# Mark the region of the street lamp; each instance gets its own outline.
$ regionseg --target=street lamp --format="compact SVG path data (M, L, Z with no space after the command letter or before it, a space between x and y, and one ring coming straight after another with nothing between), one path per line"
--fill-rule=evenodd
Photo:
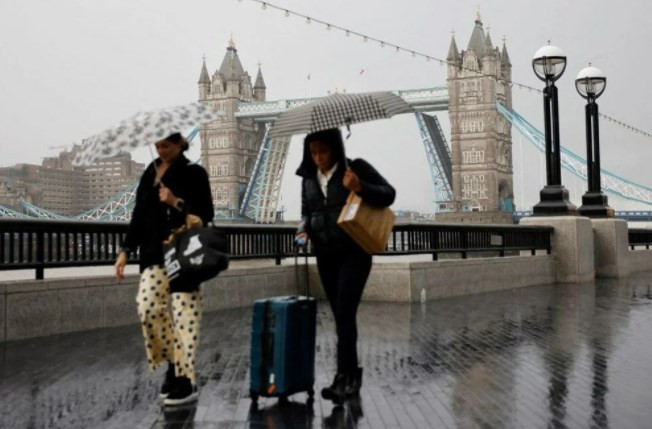
M600 156L599 145L598 107L596 100L604 91L606 87L606 77L602 71L590 65L580 71L575 81L575 85L578 92L587 102L585 109L586 121L587 161L588 190L582 197L582 205L579 209L579 213L583 216L592 217L614 217L614 212L608 205L608 197L601 192Z
M544 114L546 161L546 172L547 180L546 185L540 192L540 202L533 207L533 215L576 215L576 208L569 200L569 193L561 183L561 162L560 151L558 92L554 82L560 78L566 69L566 57L558 47L548 45L539 49L535 54L532 61L533 70L538 78L546 83L544 90Z

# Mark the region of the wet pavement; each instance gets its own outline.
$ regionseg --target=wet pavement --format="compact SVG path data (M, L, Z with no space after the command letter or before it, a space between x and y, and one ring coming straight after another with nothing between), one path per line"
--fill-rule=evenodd
M258 408L252 408L248 395L250 309L241 309L204 315L201 350L197 360L201 398L195 406L165 410L156 398L164 370L151 374L147 370L139 325L14 342L0 346L0 428L278 428L618 428L652 428L652 273L623 280L577 285L554 285L475 295L431 302L424 305L363 303L359 315L360 336L359 353L365 370L362 397L337 408L319 397L310 405L305 394L294 395L287 404L261 398ZM330 382L333 373L335 342L333 322L325 303L319 303L317 353L317 391Z

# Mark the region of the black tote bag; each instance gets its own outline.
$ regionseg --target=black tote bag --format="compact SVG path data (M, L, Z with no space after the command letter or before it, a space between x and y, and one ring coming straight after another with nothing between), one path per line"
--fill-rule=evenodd
M170 281L170 292L187 292L197 290L200 283L215 277L222 271L228 268L229 262L229 245L226 235L213 226L193 228L174 236L171 242L163 244L164 260L168 277Z

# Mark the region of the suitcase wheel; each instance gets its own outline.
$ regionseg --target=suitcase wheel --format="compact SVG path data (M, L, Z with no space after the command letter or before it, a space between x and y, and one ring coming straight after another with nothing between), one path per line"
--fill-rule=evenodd
M254 390L250 390L250 397L253 403L257 403L259 397L258 393L253 391Z

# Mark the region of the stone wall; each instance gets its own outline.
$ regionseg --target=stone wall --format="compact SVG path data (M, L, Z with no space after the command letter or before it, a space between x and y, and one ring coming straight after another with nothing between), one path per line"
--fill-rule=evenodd
M635 250L629 251L628 260L628 272L631 274L647 271L652 271L652 250Z
M555 283L556 276L554 256L549 255L502 257L470 259L446 260L427 262L383 263L375 264L373 268L363 295L363 301L420 302L423 296L426 300L431 300L500 290ZM316 267L310 266L310 284L311 294L323 299L324 297Z
M496 211L479 211L477 212L444 212L436 214L436 221L446 223L461 223L484 224L514 224L513 214L508 212Z
M135 299L139 276L132 275L120 282L111 277L73 278L40 281L30 280L0 283L0 342L138 323ZM555 279L554 257L547 255L538 256L450 260L427 262L379 262L374 264L363 298L370 301L419 302L424 289L426 299L436 299L502 289L553 283ZM202 286L205 312L231 308L248 307L257 299L273 296L303 294L305 290L305 267L301 265L298 274L298 284L294 265L275 265L243 268L232 268ZM323 297L316 267L312 262L308 269L312 295Z

